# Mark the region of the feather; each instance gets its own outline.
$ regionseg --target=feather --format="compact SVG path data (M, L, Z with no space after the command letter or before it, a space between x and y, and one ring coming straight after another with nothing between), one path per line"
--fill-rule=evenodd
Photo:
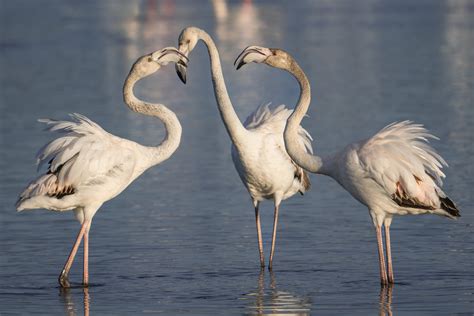
M42 195L60 199L67 195L75 194L78 187L94 183L104 183L102 178L111 176L110 170L116 170L125 164L134 165L130 149L125 146L120 146L124 142L118 140L118 138L102 129L99 125L82 115L75 113L71 115L72 121L64 121L45 119L38 120L48 125L46 130L57 132L64 135L51 141L41 148L37 155L38 170L45 162L49 164L47 172L31 182L28 186L20 195L17 205L26 199ZM129 168L127 172L132 172L134 168Z
M247 117L244 123L245 127L250 130L258 130L263 132L265 131L279 135L283 135L287 120L293 112L293 110L287 109L284 104L272 108L271 103L267 103L261 105ZM299 137L298 142L305 148L307 152L312 154L313 152L312 143L313 139L309 133L299 125L298 133Z
M440 194L442 184L442 180L445 176L441 169L448 164L428 143L428 139L438 139L434 135L430 134L422 125L407 121L393 123L385 127L375 135L361 144L358 152L361 165L369 177L375 180L399 206L414 208L434 210L442 208L443 198Z

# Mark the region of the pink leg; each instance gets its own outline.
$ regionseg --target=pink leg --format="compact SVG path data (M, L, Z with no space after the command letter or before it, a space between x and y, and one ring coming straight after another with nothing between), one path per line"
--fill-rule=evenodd
M63 269L59 277L59 282L61 286L66 288L70 287L70 284L68 280L68 275L76 254L79 246L82 240L84 233L86 229L86 222L84 222L79 232L74 245L71 251Z
M89 244L89 233L91 222L89 221L86 228L84 235L84 253L83 260L84 258L83 267L83 285L87 287L89 282L88 283L89 278L88 269L88 264Z
M386 285L387 283L387 276L385 264L385 258L383 248L383 242L382 231L381 226L377 225L376 228L377 239L378 247L379 260L380 272L381 284Z
M258 239L258 244L260 260L260 264L262 268L265 267L265 262L263 249L263 245L262 236L260 219L259 212L259 206L258 201L255 207L255 209L256 224Z
M390 232L390 224L384 223L385 231L385 240L386 244L387 260L388 279L388 283L393 284L394 282L393 270L392 261L391 251Z
M274 254L275 245L277 229L278 219L279 205L275 205L274 216L273 230L272 239L271 249L269 263L269 270L273 269L272 268L272 265Z

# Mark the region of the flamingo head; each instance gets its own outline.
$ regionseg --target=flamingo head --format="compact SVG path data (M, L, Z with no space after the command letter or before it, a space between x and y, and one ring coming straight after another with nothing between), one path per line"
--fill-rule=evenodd
M148 76L154 73L159 70L162 66L166 65L170 62L186 66L188 61L187 57L174 47L167 47L157 51L143 56L138 59L132 67L132 72L136 72L142 77Z
M242 51L237 58L234 63L238 71L243 65L253 62L258 63L263 63L276 68L287 69L291 66L292 57L286 52L284 50L272 48L268 48L257 46L249 46Z
M178 47L179 51L187 57L194 48L199 40L199 33L200 29L193 27L186 27L181 33L179 37L179 45ZM177 63L175 66L177 74L184 84L186 82L186 78L187 66Z

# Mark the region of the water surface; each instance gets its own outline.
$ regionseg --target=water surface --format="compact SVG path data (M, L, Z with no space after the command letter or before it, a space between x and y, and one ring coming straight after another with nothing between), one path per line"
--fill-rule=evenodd
M0 168L0 314L24 314L73 315L88 312L92 315L216 315L267 314L360 315L465 315L473 313L473 235L474 77L474 8L469 1L299 1L278 4L273 1L102 1L17 1L1 1L0 71L1 143ZM201 26L213 36L221 52L223 70L236 111L242 120L261 102L295 104L299 91L293 77L276 69L253 64L234 72L231 62L247 44L284 48L298 60L312 82L313 102L304 125L313 136L317 153L330 153L349 143L369 136L392 121L410 119L423 124L442 139L433 144L449 163L445 189L459 205L463 215L457 222L434 216L403 217L393 220L392 238L396 283L392 289L379 289L375 235L366 209L328 177L312 176L313 189L303 197L296 196L282 204L273 274L259 271L253 208L230 159L230 142L216 109L205 50L201 43L191 56L186 87L180 83L171 66L137 85L137 94L143 99L164 103L176 112L183 125L183 142L171 159L145 173L117 198L105 204L95 217L91 232L90 259L91 287L85 291L79 286L60 291L56 280L79 228L72 215L41 211L16 213L13 206L19 192L35 174L34 156L39 147L51 138L36 121L37 117L66 118L67 113L78 112L88 116L112 133L145 144L157 144L165 133L160 123L129 111L122 103L121 87L133 61L141 55L176 43L180 30L187 25ZM272 203L263 204L263 235L267 254L271 243ZM80 254L70 274L73 285L80 285L82 271Z

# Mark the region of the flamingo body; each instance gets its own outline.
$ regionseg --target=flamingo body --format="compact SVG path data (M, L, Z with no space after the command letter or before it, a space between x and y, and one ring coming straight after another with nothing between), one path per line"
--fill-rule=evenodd
M26 209L44 208L55 211L63 211L77 209L76 214L82 223L82 210L96 211L101 204L113 198L119 194L150 166L151 158L147 152L147 148L137 143L113 135L105 131L97 124L83 115L77 114L70 115L74 121L59 121L47 119L39 120L49 125L48 130L58 132L65 135L50 142L40 150L37 156L38 168L48 161L49 165L46 172L28 185L26 189L21 193L17 206L18 211Z
M451 206L452 202L440 188L444 174L440 168L447 163L426 142L427 138L436 138L420 125L407 121L390 124L369 139L349 145L343 150L330 159L326 159L328 165L322 168L324 172L336 180L356 199L369 208L375 224L381 225L386 217L391 217L395 215L414 215L430 213L453 218L459 216L459 212Z
M244 124L249 132L249 136L245 141L245 146L238 146L232 145L231 153L235 168L253 200L260 201L267 199L276 199L285 200L298 192L302 194L310 188L310 182L305 171L294 163L289 156L284 146L283 133L287 120L292 111L281 105L273 109L267 104L258 107L254 112L249 115ZM299 132L301 146L312 153L311 137L307 131L301 128Z

